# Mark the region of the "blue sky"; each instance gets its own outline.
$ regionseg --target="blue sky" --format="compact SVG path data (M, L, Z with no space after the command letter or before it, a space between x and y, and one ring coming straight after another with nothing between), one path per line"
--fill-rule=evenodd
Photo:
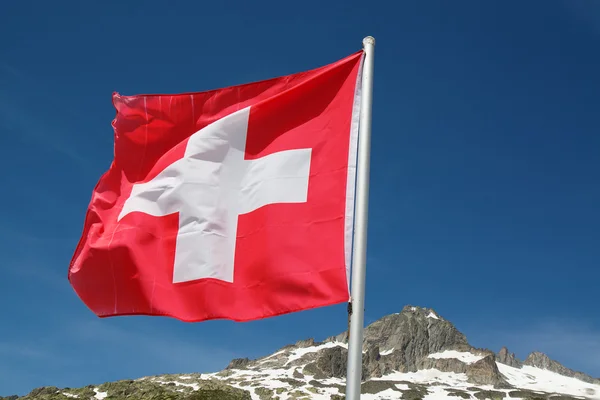
M219 370L233 357L265 355L286 344L308 337L321 339L346 329L344 304L245 324L222 321L188 324L165 318L133 317L98 319L77 299L66 278L69 260L78 240L91 190L112 159L111 92L135 93L199 91L298 72L332 62L360 49L362 37L373 34L376 40L366 319L367 323L410 304L431 307L456 324L476 346L497 350L504 344L523 358L532 350L542 351L572 367L600 377L600 317L597 291L600 280L600 129L597 110L600 105L600 3L589 1L380 1L224 2L166 1L21 0L0 2L0 159L1 177L0 217L0 395L24 394L41 385L76 386L161 373Z

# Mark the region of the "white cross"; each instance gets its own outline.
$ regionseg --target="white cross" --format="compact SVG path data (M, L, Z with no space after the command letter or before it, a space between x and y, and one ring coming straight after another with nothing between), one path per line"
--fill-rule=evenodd
M127 214L138 211L154 216L163 216L179 212L179 230L177 235L173 279L174 283L209 278L233 282L235 250L238 216L272 203L301 203L307 201L309 175L312 149L297 149L278 152L253 160L244 160L250 106L231 114L207 126L190 136L183 158L168 166L149 182L135 185L118 218L119 222Z

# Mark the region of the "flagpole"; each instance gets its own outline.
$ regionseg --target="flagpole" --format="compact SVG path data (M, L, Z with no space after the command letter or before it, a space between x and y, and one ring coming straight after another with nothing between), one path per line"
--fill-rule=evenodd
M359 400L361 392L362 368L362 350L364 319L364 308L366 265L369 186L372 99L373 83L375 38L369 36L363 39L363 46L365 55L362 74L361 101L360 109L356 193L354 233L352 262L351 293L352 312L350 326L348 349L346 390L345 400Z

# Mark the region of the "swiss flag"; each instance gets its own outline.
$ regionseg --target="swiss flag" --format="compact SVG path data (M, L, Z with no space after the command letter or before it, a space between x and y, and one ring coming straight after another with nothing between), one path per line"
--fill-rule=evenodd
M114 161L95 187L86 216L82 237L71 261L68 277L79 297L99 317L136 314L169 316L188 322L214 319L251 320L349 301L348 285L354 206L354 189L363 51L318 69L264 81L199 93L130 96L112 95L116 113L114 121Z

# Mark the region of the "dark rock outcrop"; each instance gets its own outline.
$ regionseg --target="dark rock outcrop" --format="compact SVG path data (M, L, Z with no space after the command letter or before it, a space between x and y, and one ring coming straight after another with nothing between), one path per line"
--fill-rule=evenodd
M494 355L491 354L484 357L478 361L468 365L466 369L466 375L471 383L483 385L492 385L498 388L509 388L511 387L504 378L498 369Z
M449 349L465 350L470 348L465 336L456 329L451 323L440 318L434 311L430 309L407 306L400 313L387 316L373 323L366 328L363 348L367 351L373 348L382 349L385 355L376 360L371 357L371 362L377 362L378 366L367 365L369 371L382 371L396 370L402 372L417 371L419 362L424 359L430 354Z
M425 357L418 362L417 367L419 370L430 369L436 369L444 372L465 373L467 369L468 364L454 358L433 358Z
M225 369L227 370L234 369L242 369L246 367L252 361L248 358L240 358L236 359L233 359L228 365Z
M341 378L346 376L347 362L347 350L341 347L330 347L332 348L327 348L320 351L315 362L317 367L325 376Z
M506 347L502 347L502 348L499 352L496 357L496 360L501 363L515 368L521 368L522 364L522 362L517 359L514 353L509 353L508 349Z
M316 345L315 344L314 338L308 338L310 339L302 340L298 341L294 346L296 348L304 348L312 346Z
M364 333L363 351L371 354L366 361L367 377L378 376L386 371L396 370L401 372L416 371L418 362L430 354L448 349L467 350L471 348L465 336L455 328L453 324L443 319L432 309L411 306L407 306L399 313L386 316L366 327ZM329 338L328 341L347 342L347 331L335 337ZM376 348L379 356L372 354ZM380 355L382 351L385 355Z

